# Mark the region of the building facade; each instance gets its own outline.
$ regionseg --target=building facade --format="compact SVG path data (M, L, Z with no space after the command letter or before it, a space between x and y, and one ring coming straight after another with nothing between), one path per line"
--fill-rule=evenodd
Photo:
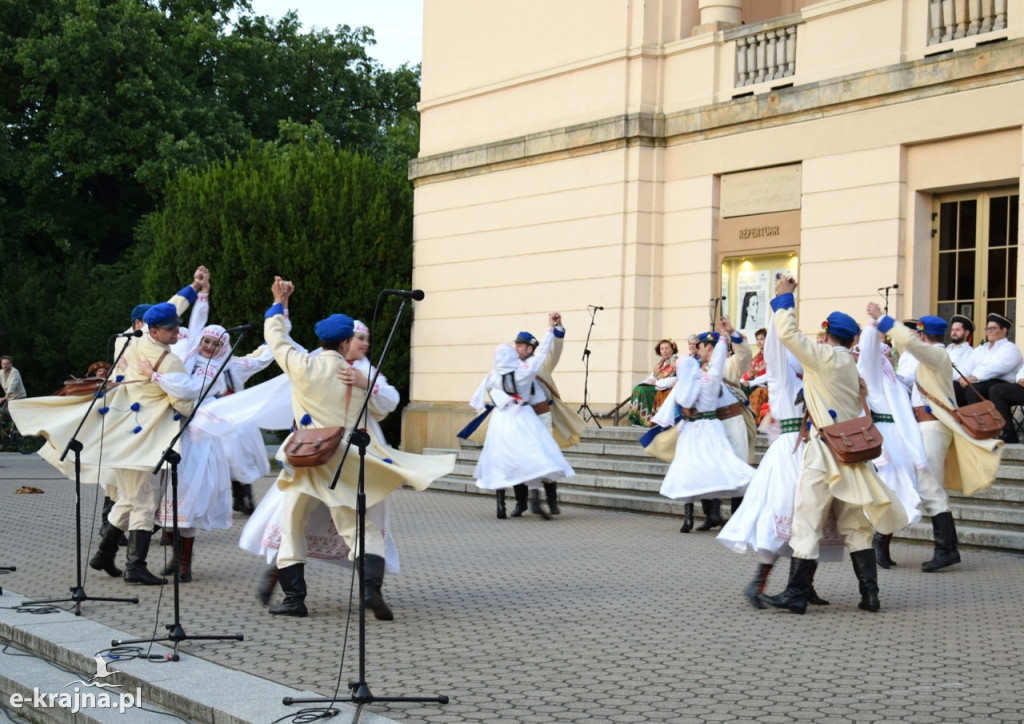
M1020 187L1024 158L1024 0L522 0L513 6L469 0L425 0L420 155L409 167L415 190L414 285L428 294L417 306L413 337L410 403L402 425L406 449L453 446L455 432L472 415L466 402L491 364L492 349L524 328L540 335L549 311L561 310L568 332L556 379L565 401L603 411L617 405L654 366L653 342L706 330L718 308L749 336L767 321L775 274L790 269L799 279L798 308L802 329L811 333L836 308L862 319L869 299L886 305L895 317L963 313L981 323L991 310L1015 320L1014 337L1023 340L1015 302L1020 293Z

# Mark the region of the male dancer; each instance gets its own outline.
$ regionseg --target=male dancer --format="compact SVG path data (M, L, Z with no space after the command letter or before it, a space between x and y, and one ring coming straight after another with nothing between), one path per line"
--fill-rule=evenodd
M907 524L907 515L895 496L878 477L871 462L848 464L839 462L816 431L821 427L863 416L859 375L850 349L860 329L850 316L840 312L830 314L825 324L826 344L816 344L803 335L797 326L793 293L798 284L792 276L780 276L771 305L775 311L772 323L780 341L804 367L804 400L812 427L802 463L801 474L795 496L791 545L793 552L788 587L778 596L760 595L766 604L800 614L805 612L818 557L823 524L830 506L835 505L838 527L849 551L861 593L860 609L873 612L880 610L875 554L871 547L872 523L880 532L891 533Z
M918 362L912 399L928 462L927 470L918 470L918 489L924 513L931 517L934 539L934 552L932 560L922 563L922 571L933 572L960 562L955 525L949 507L945 489L962 490L966 495L985 489L992 484L998 469L1003 443L999 441L973 439L968 436L952 414L956 406L951 362L943 344L946 322L938 316L922 316L920 332L915 333L895 323L891 317L883 316L880 306L873 302L868 304L867 313L877 322L879 331L890 335L901 355L912 355Z

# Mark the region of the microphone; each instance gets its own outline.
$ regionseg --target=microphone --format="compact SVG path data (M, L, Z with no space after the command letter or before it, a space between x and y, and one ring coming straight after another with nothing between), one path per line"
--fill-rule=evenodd
M876 290L879 292L885 291L891 289L896 289L900 288L898 283L887 287L881 287Z
M248 331L256 328L260 326L260 323L249 323L226 329L225 329L224 333L227 334L244 331Z
M416 301L420 301L424 299L425 295L422 290L413 290L409 291L405 290L385 289L381 291L384 294L398 296Z
M142 330L136 330L112 335L111 334L111 338L136 338L144 336Z
M604 306L588 305L588 309L589 308L597 310L604 310Z

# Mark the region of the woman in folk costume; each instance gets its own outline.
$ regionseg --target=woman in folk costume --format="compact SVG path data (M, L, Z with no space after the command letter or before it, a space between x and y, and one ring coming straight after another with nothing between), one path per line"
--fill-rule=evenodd
M632 391L628 419L631 424L647 427L652 425L651 418L662 405L675 381L676 361L678 357L678 348L675 342L670 339L661 339L655 347L655 352L659 355L659 359L651 375L635 386Z
M264 445L258 428L251 426L237 426L228 437L211 436L191 425L183 437L181 470L179 475L177 519L181 541L175 541L175 557L164 571L165 576L177 570L178 581L191 582L191 564L196 530L227 529L232 525L231 485L233 477L231 460L239 475L259 477L269 472ZM182 398L198 400L206 391L209 402L243 387L244 381L270 364L274 359L265 345L249 356L238 358L229 355L230 336L221 325L208 325L194 339L194 344L185 357L185 372L166 374L155 371L146 360L139 360L138 370L169 394ZM167 530L173 526L173 504L166 493L157 511L157 522Z
M774 437L746 491L743 504L732 515L718 536L717 540L738 553L756 552L760 560L754 577L744 590L747 599L755 608L766 608L759 598L778 557L793 554L788 544L791 533L795 491L805 447L801 431L804 414L800 363L779 343L773 326L769 323L763 346L766 380L771 398L771 425L768 436ZM830 512L821 546L823 560L843 560L844 543L836 527L834 514ZM808 603L818 605L829 605L812 588Z
M883 438L883 454L874 463L880 478L895 493L908 515L908 525L921 520L921 499L917 491L918 475L928 474L928 464L923 442L906 387L898 379L892 366L889 346L881 343L881 337L876 324L869 324L862 329L859 344L857 368L867 387L867 402L873 420ZM895 564L888 555L892 533L882 534L875 532L873 540L877 564L886 569Z
M682 532L688 532L692 525L694 500L741 495L756 471L737 456L716 413L721 393L723 370L727 354L727 340L716 332L704 332L700 337L700 345L713 345L713 350L706 370L693 371L696 363L680 362L677 368L677 384L654 418L656 424L666 429L678 424L678 438L673 459L660 489L660 494L673 499L681 499L686 504ZM683 419L677 422L677 408L682 408ZM699 385L693 381L698 374Z
M284 504L284 493L272 485L246 524L240 537L239 547L257 555L265 556L269 566L264 572L256 594L265 605L269 602L278 581L276 563L281 537L280 523ZM286 376L282 375L244 392L253 400L241 400L242 396L218 403L215 413L232 426L240 420L259 421L259 426L268 429L287 429L291 422L291 384ZM351 551L339 534L326 506L319 504L312 514L306 532L307 550L310 557L347 566ZM374 437L384 441L385 437L379 422L396 409L400 400L398 392L381 373L376 379L368 406L367 428ZM398 551L391 533L389 498L367 509L367 516L384 538L385 572L399 573ZM371 381L376 371L365 356L369 348L370 330L359 320L354 321L354 342L346 360ZM262 406L253 403L261 397L269 403Z
M575 475L551 434L529 404L530 390L551 349L555 336L550 327L535 353L522 362L512 345L502 344L495 349L493 370L487 374L469 404L479 412L484 412L488 395L494 407L488 418L488 426L484 446L474 472L479 488L499 491L499 510L503 508L503 489L524 483L530 488L531 508L535 513L542 513L539 496L542 480L554 481Z

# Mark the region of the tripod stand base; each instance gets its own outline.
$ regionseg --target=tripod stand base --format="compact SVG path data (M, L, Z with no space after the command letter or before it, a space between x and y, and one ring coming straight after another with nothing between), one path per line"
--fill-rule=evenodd
M603 429L597 417L585 402L577 411L577 414L584 413L581 415L585 423L589 420L587 416L589 413L589 419L592 420L599 429Z
M115 647L125 645L144 643L173 642L173 652L168 659L172 661L180 661L179 646L182 641L189 640L228 640L243 641L245 636L241 634L231 635L187 635L180 623L165 624L165 626L169 632L168 636L156 638L127 640L112 640L111 645Z
M42 604L69 602L75 602L75 608L74 613L77 617L81 615L81 604L87 601L94 601L117 602L138 604L140 599L136 598L90 597L82 586L74 586L69 589L72 594L70 598L38 600L32 601L24 601L20 604L23 606Z

